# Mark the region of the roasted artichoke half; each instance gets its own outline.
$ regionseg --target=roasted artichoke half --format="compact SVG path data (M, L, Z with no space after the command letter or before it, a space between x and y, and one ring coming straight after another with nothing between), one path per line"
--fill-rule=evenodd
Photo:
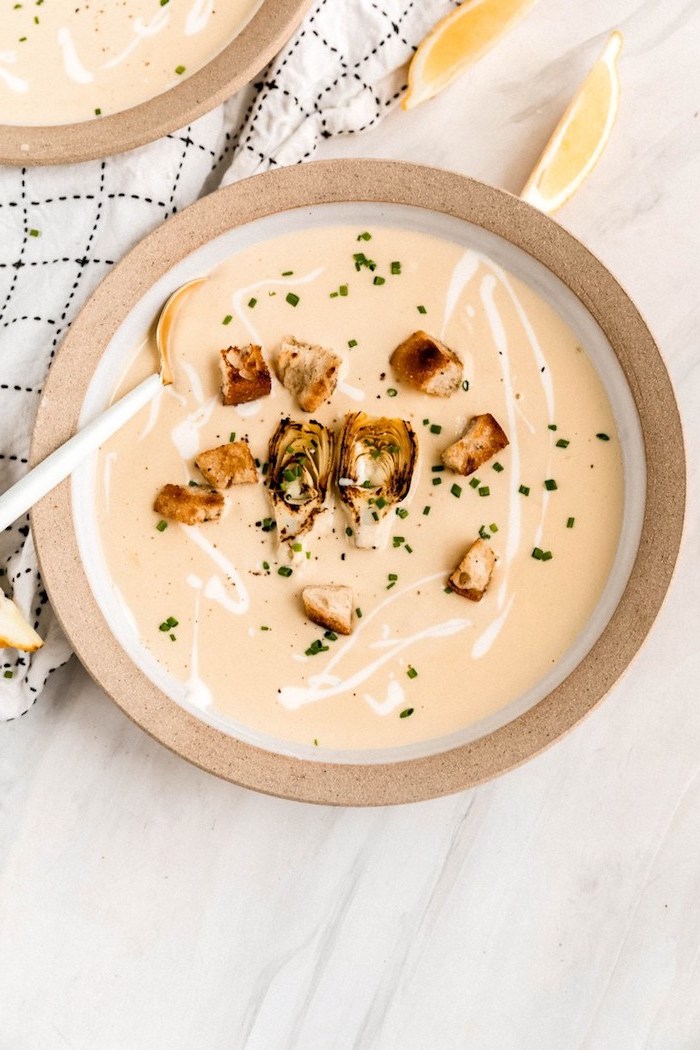
M300 422L285 418L279 424L270 441L269 454L268 486L272 501L280 542L291 540L309 531L326 504L330 479L332 475L334 459L334 440L332 432L315 420Z
M408 495L417 458L417 442L415 434L409 423L399 418L371 417L361 411L347 416L340 437L337 477L340 496L352 523L356 546L363 548L376 548L384 545L387 537L387 515Z

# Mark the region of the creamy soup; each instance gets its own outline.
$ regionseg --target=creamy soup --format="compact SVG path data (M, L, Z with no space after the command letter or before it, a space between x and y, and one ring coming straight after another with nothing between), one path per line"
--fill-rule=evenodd
M0 0L0 124L53 125L82 121L126 110L169 89L213 59L240 31L260 5L261 0L76 0L75 4L62 0Z
M101 539L112 584L134 632L184 691L189 704L277 738L335 748L378 748L441 737L495 713L540 681L577 638L601 595L618 545L623 505L623 461L610 403L584 348L554 310L525 284L474 251L422 233L374 227L367 231L339 227L293 233L246 249L218 266L180 306L169 339L176 381L104 446L98 462L97 509ZM245 406L222 405L217 357L224 346L259 343L273 371L281 340L288 335L334 349L343 359L337 390L312 416L335 429L351 411L410 420L418 438L418 460L409 495L390 516L390 530L382 550L358 549L338 497L293 550L268 526L273 513L264 477L269 441L281 417L308 418L273 374L271 395ZM222 520L191 527L171 521L165 527L153 510L154 497L163 484L203 481L193 461L198 453L227 441L246 437L260 466L260 483L235 487ZM399 381L388 361L393 348L419 327L444 341L464 361L464 381L451 397L431 397ZM492 412L511 443L469 478L441 468L440 452L462 435L472 415ZM331 583L351 586L357 611L352 636L331 638L306 618L301 598L304 585ZM498 556L489 588L479 603L446 590L447 577L480 534ZM138 348L116 395L123 394L158 366L151 337ZM354 263L360 253L376 268Z

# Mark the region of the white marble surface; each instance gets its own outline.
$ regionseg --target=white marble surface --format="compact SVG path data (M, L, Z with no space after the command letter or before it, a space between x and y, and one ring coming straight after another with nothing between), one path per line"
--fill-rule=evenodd
M477 790L434 802L380 811L330 810L261 797L216 780L171 755L130 724L73 663L56 677L49 694L28 717L0 729L0 1050L284 1050L562 1050L696 1050L700 1045L700 594L697 478L700 435L700 223L697 215L700 180L700 4L695 0L541 0L528 21L437 102L411 114L396 113L378 130L333 146L333 154L408 158L448 166L517 191L564 104L614 25L625 31L622 107L613 140L596 173L559 217L613 269L640 305L661 345L679 393L688 444L691 487L684 553L668 602L641 656L603 705L573 734L527 766Z

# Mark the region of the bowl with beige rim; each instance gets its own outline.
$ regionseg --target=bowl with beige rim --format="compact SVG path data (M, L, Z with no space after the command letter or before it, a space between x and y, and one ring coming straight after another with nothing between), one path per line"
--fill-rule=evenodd
M380 805L422 800L470 787L519 765L568 732L607 694L643 644L667 593L680 545L685 501L685 461L681 427L673 391L659 351L637 309L612 275L578 240L549 218L509 194L453 173L395 161L323 161L265 174L224 189L176 215L136 247L102 283L74 323L55 360L38 411L30 458L36 463L68 438L88 415L107 402L112 391L99 388L100 361L127 339L129 320L154 299L232 253L243 233L251 244L276 222L284 229L332 221L388 221L469 239L534 274L551 299L569 303L599 344L594 363L608 390L621 437L625 474L625 517L615 567L596 616L557 673L537 694L469 734L431 741L428 747L372 753L304 752L272 745L263 738L247 738L202 718L166 693L127 650L101 606L94 567L80 536L86 504L80 504L81 479L75 474L33 509L32 520L44 581L58 617L84 667L130 719L171 750L211 773L256 790L301 801L348 805Z
M301 22L312 0L262 0L253 15L233 39L199 69L179 82L135 105L105 116L96 108L94 118L79 122L38 125L0 124L0 163L11 165L46 165L74 163L109 156L136 148L186 126L227 99L252 80L283 46ZM92 74L80 69L76 74L80 80L87 80ZM163 1L154 11L165 12ZM12 77L14 67L8 66L7 75Z

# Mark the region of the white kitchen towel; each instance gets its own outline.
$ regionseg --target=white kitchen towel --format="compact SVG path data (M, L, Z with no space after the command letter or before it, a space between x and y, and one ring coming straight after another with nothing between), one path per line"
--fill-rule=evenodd
M338 134L355 134L377 124L404 91L407 60L431 26L457 4L456 0L318 0L296 34L255 83L227 103L185 129L131 153L98 162L56 168L0 169L0 492L25 473L31 430L46 371L72 320L107 270L143 237L177 211L218 186L278 166L301 162L312 157L322 140ZM71 650L50 608L38 569L27 516L0 534L0 586L15 598L46 644L33 656L0 649L0 717L9 720L25 713L36 700L50 675L68 659Z

